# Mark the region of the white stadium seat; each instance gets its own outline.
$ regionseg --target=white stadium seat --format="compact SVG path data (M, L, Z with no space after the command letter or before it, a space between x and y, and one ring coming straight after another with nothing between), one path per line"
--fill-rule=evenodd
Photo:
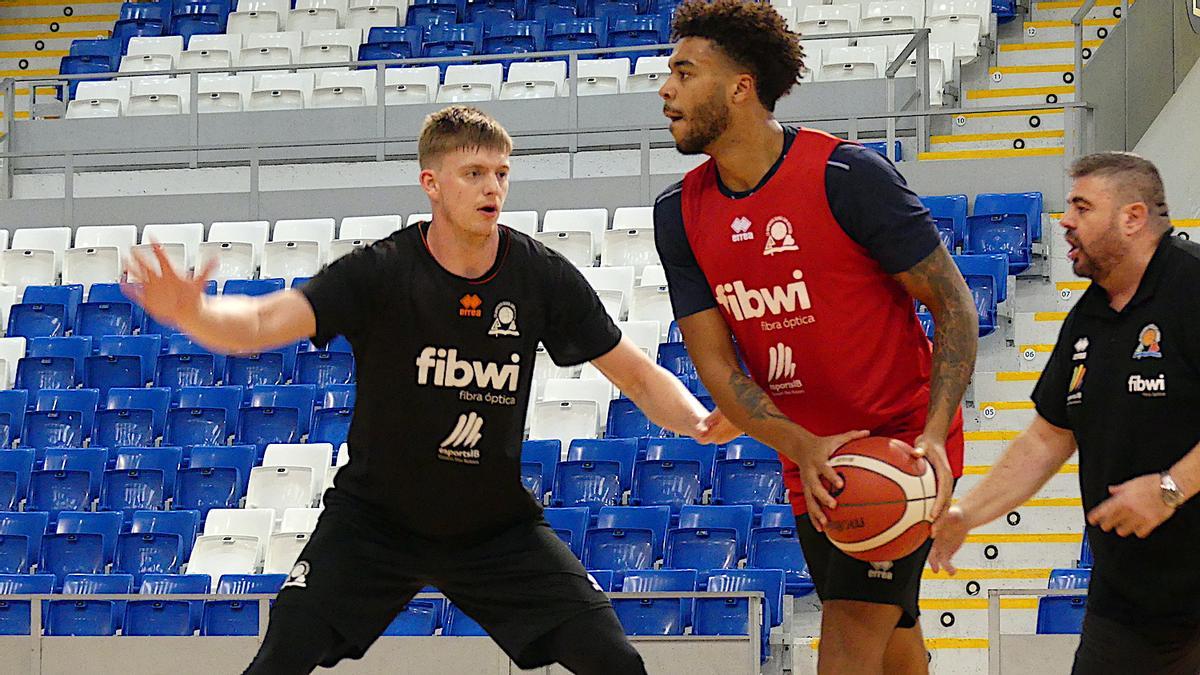
M601 258L603 266L631 266L634 270L636 278L641 278L643 268L647 265L659 263L659 256L655 242L653 228L645 227L623 227L605 232Z
M597 437L597 430L600 423L597 403L593 401L541 401L531 406L530 439L557 439L566 447L573 439Z
M577 62L578 81L577 92L579 96L592 95L615 94L625 92L631 68L630 58L625 57L619 58L595 59L582 59Z
M437 66L421 66L423 67L387 68L385 75L385 105L418 104L432 103L437 95L439 87L440 71Z
M403 14L400 8L389 6L368 6L364 7L354 7L350 9L345 27L362 30L365 34L373 27L389 27L403 24Z
M494 99L498 96L503 79L503 66L500 62L476 65L450 65L446 69L442 85L438 92L437 102L477 101Z
M148 37L134 37L129 40L126 54L131 56L144 55L167 57L170 65L167 69L177 68L180 61L180 56L184 48L183 36L176 36Z
M256 537L237 535L207 535L197 537L186 570L186 574L202 574L210 576L210 587L215 587L221 576L228 574L252 574L257 572L259 543Z
M311 484L308 502L313 505L319 502L325 478L325 470L333 464L333 445L328 443L313 443L309 444L270 444L266 448L262 466L295 467L304 467L310 469ZM280 510L278 515L282 517L284 511Z
M239 63L244 66L281 65L286 65L298 62L303 39L303 33L296 31L248 34L243 37L243 46Z
M801 19L805 22L817 20L843 20L849 22L850 32L857 31L861 13L861 6L855 2L851 4L817 5L809 5L805 7Z
M153 240L162 245L167 255L177 270L189 270L193 268L204 236L204 227L202 223L188 223L184 224L148 224L143 229L141 237L141 245L133 248L141 253L144 260L150 261L154 258L149 248Z
M842 47L832 49L825 55L820 76L820 81L871 79L883 77L887 62L887 47L882 46Z
M274 510L245 508L239 509L225 509L219 508L210 510L204 524L203 536L215 536L232 535L252 537L258 541L258 553L257 562L261 564L269 537L273 530L276 516Z
M210 229L207 241L200 245L196 267L202 267L208 258L216 257L219 263L212 277L220 282L229 279L245 279L254 278L268 237L270 225L267 221L237 221L235 222L214 222Z
M631 93L638 92L657 92L669 75L668 57L658 56L644 56L637 59L633 75L628 78L626 85L626 91Z
M346 217L341 220L338 236L338 240L365 240L372 241L385 238L403 227L403 221L400 215L380 215L376 216L360 216Z
M620 207L614 210L612 221L612 229L636 228L653 228L654 224L653 217L653 206L645 206L641 207Z
M180 55L179 68L197 68L230 66L237 65L243 45L241 34L227 34L205 35L192 35L188 43L188 49Z
M311 532L300 532L282 531L272 535L269 542L263 569L263 574L289 574L299 557L299 556L311 537ZM291 511L298 509L287 509Z
M63 284L83 284L86 292L93 283L113 283L120 280L123 262L137 241L137 227L132 225L120 225L116 226L82 226L77 229L75 235L75 246L64 253Z
M503 211L498 221L513 229L532 237L538 232L539 215L537 211Z
M514 62L509 68L507 80L502 86L499 99L552 98L563 93L566 76L566 61L556 61L542 62Z
M246 508L251 509L271 510L276 513L282 513L283 509L310 505L313 480L313 469L309 467L289 466L264 466L254 467L251 471L246 496ZM322 468L321 478L323 481L324 473Z
M143 77L133 79L128 109L124 113L128 116L136 116L170 114L178 114L190 111L190 78L186 77L175 78Z
M432 218L432 214L428 213L413 213L415 214L410 214L406 220L406 227L411 226L419 222L431 222Z
M227 33L251 34L276 32L282 30L291 8L289 0L239 0L237 4L237 11L230 13L227 21Z
M647 353L652 362L657 362L659 339L662 328L658 321L624 321L617 324L623 335L631 340L634 344Z
M953 43L931 43L929 47L929 81L930 101L931 105L942 105L946 82L951 80L955 58L955 48ZM916 55L910 55L906 63L901 66L896 73L896 77L916 77L917 59ZM894 59L900 48L889 56Z
M590 380L553 378L546 381L542 395L542 402L563 401L587 401L596 403L599 421L601 425L607 422L609 404L614 396L614 387L607 379L597 380ZM597 426L597 432L603 427Z
M131 85L127 78L109 81L83 81L78 84L75 99L68 103L67 118L91 117L117 117L127 108L130 95Z
M988 34L990 27L991 4L982 0L928 0L926 11L926 27L932 28L931 22L956 16L960 21L970 23L975 26L980 38Z
M806 60L810 54L825 52L833 48L849 46L850 42L849 38L821 38L820 35L831 34L842 34L851 32L849 20L843 19L811 19L813 20L798 20L796 29L803 37L801 45L805 48Z
M661 338L665 339L673 314L668 291L668 287L664 283L660 285L647 284L644 274L642 284L634 288L634 296L629 315L629 321L658 321L661 325Z
M667 284L665 273L662 264L652 264L646 266L643 270L639 286L663 286Z
M907 16L912 18L912 27L923 27L925 22L925 0L878 0L869 2L860 22L860 27L864 25L863 21L870 17L880 17L889 16L893 18Z
M344 26L349 11L348 0L297 0L286 21L288 30L312 31L326 29L337 29Z
M302 46L300 51L299 62L305 64L342 63L357 60L358 51L363 39L363 32L359 29L331 29L329 30L310 30L304 34Z
M335 228L335 221L331 218L312 218L308 219L288 219L276 221L272 236L272 242L317 242L320 253L320 260L323 264L327 256L329 245L334 236Z
M48 251L53 252L55 264L54 269L56 274L61 272L62 257L66 249L70 247L72 239L71 229L67 227L51 227L47 228L21 228L14 231L12 239L12 250L25 249Z
M590 267L595 262L594 246L591 232L586 230L579 230L575 231L567 231L539 232L534 237L544 245L558 252L578 267Z
M630 266L604 267L584 268L580 270L583 276L604 301L606 294L616 298L615 307L606 302L605 305L614 321L623 320L631 303L634 285L634 268Z
M4 361L7 365L6 376L0 383L7 389L14 388L18 361L26 355L26 337L15 336L0 338L0 361ZM16 288L4 285L0 290L0 319L7 328L8 313L16 298Z
M289 508L283 514L280 525L279 532L299 532L310 533L314 531L320 515L323 509L318 507L309 507L307 508Z
M200 74L198 84L198 112L239 112L248 108L253 85L253 74L246 73L234 75L220 74Z
M930 29L930 42L953 43L955 47L955 56L964 65L971 63L977 58L979 49L979 41L977 17L953 15L936 17L932 16L927 20L926 27Z
M591 208L589 209L552 209L545 212L542 221L542 231L546 232L583 230L591 233L593 242L598 245L602 241L604 233L608 228L608 208Z
M247 110L298 110L307 107L312 95L315 74L310 70L293 73L263 73L256 76L254 88L251 94Z
M323 72L318 74L318 86L313 90L311 108L321 108L364 106L373 106L377 103L376 72L369 70L356 70L344 72Z
M167 71L173 68L172 58L167 55L160 55L142 54L140 55L128 55L122 56L118 69L119 73L141 73Z

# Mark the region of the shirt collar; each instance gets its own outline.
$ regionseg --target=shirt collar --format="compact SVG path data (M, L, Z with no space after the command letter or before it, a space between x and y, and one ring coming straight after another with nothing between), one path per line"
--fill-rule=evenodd
M1142 304L1152 299L1164 273L1174 238L1173 234L1174 228L1170 228L1162 236L1144 272L1134 295L1124 309L1122 313ZM1082 309L1088 314L1108 317L1120 314L1111 308L1107 291L1094 282L1080 302L1085 304Z

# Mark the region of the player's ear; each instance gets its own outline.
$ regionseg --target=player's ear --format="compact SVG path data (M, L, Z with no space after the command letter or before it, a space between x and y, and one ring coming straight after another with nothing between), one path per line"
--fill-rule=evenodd
M739 104L751 101L757 96L754 77L747 72L738 74L733 92L733 102Z
M431 200L438 197L440 191L436 174L431 168L424 168L419 175L419 184L426 194Z
M1148 226L1149 222L1148 217L1149 215L1147 206L1143 201L1129 203L1120 208L1119 224L1123 233L1127 235L1131 235Z

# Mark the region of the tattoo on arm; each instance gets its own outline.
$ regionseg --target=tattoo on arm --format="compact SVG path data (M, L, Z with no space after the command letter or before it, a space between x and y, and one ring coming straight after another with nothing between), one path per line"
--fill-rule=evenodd
M921 262L899 276L909 291L926 303L934 314L935 328L929 416L943 418L949 421L960 403L974 371L978 341L978 316L971 293L949 254L944 247L940 246Z
M791 422L789 418L782 413L778 409L768 396L756 383L740 370L734 370L730 376L729 383L739 405L745 409L747 414L751 420L759 421L775 419Z

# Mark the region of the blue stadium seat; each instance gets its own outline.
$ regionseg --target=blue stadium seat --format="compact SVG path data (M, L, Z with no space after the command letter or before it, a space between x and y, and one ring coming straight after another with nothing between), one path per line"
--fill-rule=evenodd
M128 470L135 469L160 471L162 475L162 485L165 496L168 500L173 496L177 470L181 462L182 448L173 446L161 447L127 447L121 448L116 452L115 470Z
M190 558L192 547L198 533L201 518L199 511L183 509L177 505L170 511L135 511L132 518L130 532L135 534L142 533L174 534L180 536L181 548L181 555L183 560Z
M69 49L69 56L86 56L101 57L105 65L109 66L110 71L95 71L99 72L117 72L121 55L121 45L119 41L108 38L102 39L91 39L73 40Z
M614 529L628 530L641 529L650 531L652 535L653 555L655 560L662 558L666 532L670 525L671 510L669 506L606 506L601 509L593 530ZM616 569L607 566L595 565L594 569Z
M448 607L446 612L445 627L443 631L443 635L450 636L487 636L486 631L472 618L465 614L462 610L451 603Z
M709 592L737 592L756 591L764 593L763 622L761 627L762 659L765 663L770 655L769 636L771 627L782 625L782 608L785 580L785 576L783 570L758 570L740 569L738 570L727 570L709 575L707 587ZM719 611L729 612L729 599L698 599L695 606L696 620L695 634L713 634L701 630L701 614L713 611L709 604L715 604ZM746 600L734 600L735 605L748 604Z
M161 510L164 504L163 471L156 469L116 469L106 471L101 493L101 508L121 512L126 522L130 521L134 512L138 510Z
M548 524L569 547L577 557L582 558L584 541L590 518L590 513L588 507L566 507L562 508L548 508L544 510L544 516ZM4 523L1 518L0 523Z
M215 591L216 594L251 594L278 593L287 579L288 574L223 574L220 578Z
M134 328L141 328L144 323L144 310L125 295L121 288L119 283L96 283L91 286L87 296L87 303L129 304L131 308L133 325Z
M750 529L753 522L754 513L752 507L748 505L730 505L722 506L710 505L708 506L688 506L681 509L679 524L679 528L701 528L705 529L720 528L730 528L734 530L737 536L737 556L746 557Z
M86 336L97 338L107 335L131 335L135 327L133 316L132 304L126 303L90 302L79 305L77 317L73 332L77 336Z
M1086 589L1089 587L1092 574L1091 568L1070 568L1068 569L1052 569L1049 575L1047 589Z
M1039 598L1036 630L1036 634L1081 634L1084 616L1086 612L1087 596L1049 596Z
M612 598L612 605L628 635L683 635L685 626L690 622L691 600L677 599L636 599ZM696 590L697 574L695 570L641 570L628 572L624 580L623 591L637 593L666 592L692 592Z
M236 385L246 387L251 387L263 385L278 385L284 383L285 357L283 351L270 351L259 354L226 356L226 367L222 380L227 385Z
M164 22L160 19L131 19L119 20L113 25L112 38L120 41L122 54L127 52L129 40L134 37L157 37L164 34Z
M1080 552L1080 558L1078 563L1078 567L1081 568L1091 569L1094 565L1094 556L1090 546L1087 532L1085 530Z
M650 527L612 527L613 522L620 519L620 515L606 514L602 510L599 522L603 524L600 528L588 529L585 539L582 561L587 568L612 570L614 574L614 582L618 584L627 569L651 569L657 557L655 552L656 532ZM641 518L634 518L637 525L650 524L641 522ZM606 507L611 508L657 508L655 507ZM669 510L660 514L669 519Z
M607 34L607 47L624 47L644 45L650 46L662 43L663 21L661 17L656 15L644 16L617 16L609 20ZM662 53L658 50L647 50L622 53L618 55L633 59L643 56L655 56Z
M541 498L549 489L553 483L555 470L561 456L561 441L545 439L543 440L526 440L522 443L521 462L522 481L528 490L535 480L541 488L534 496L541 503Z
M308 443L329 443L336 449L343 443L347 442L354 409L350 407L340 407L338 408L324 408L314 411L311 431L308 438Z
M206 574L147 574L143 577L138 593L146 595L181 594L206 594L210 592L211 577ZM191 608L191 625L194 631L200 629L204 606L204 601L189 601Z
M193 636L190 602L183 601L145 600L128 602L126 606L122 634L128 636Z
M30 566L37 562L40 556L42 539L47 529L49 521L49 513L30 510L25 512L0 512L0 572L7 574L22 574L28 572Z
M41 389L73 389L78 381L75 375L75 364L73 359L66 357L26 357L19 359L17 367L16 382L17 388L33 393Z
M759 526L765 528L780 527L794 527L796 523L791 504L771 504L765 506L761 514L760 522Z
M66 324L64 330L74 326L77 313L77 309L83 298L84 287L80 284L66 284L64 285L33 285L26 287L21 299L24 304L62 305L65 309Z
M221 376L224 372L225 362L225 356L210 351L193 340L186 334L178 333L164 337L163 348L163 353L168 354L210 355L213 357L214 373Z
M775 460L779 459L778 452L754 438L743 436L727 443L724 459L754 459Z
M750 504L759 512L767 504L782 502L785 495L782 474L782 465L779 459L759 459L729 458L716 462L713 494L711 500L713 504ZM728 457L731 449L727 449Z
M661 436L665 433L662 428L652 423L640 409L629 398L621 397L611 401L609 411L606 436L610 438L647 438Z
M714 445L703 445L690 438L657 438L647 442L645 460L695 461L700 463L701 489L706 490L712 489L713 471L717 449Z
M638 453L638 443L636 439L628 438L606 438L604 439L580 439L572 440L568 448L566 456L566 461L607 461L618 462L620 469L619 477L622 491L631 487L634 466Z
M169 410L163 438L164 443L180 446L203 445L223 445L229 440L226 423L227 414L222 408L198 407L181 407Z
M64 511L59 514L55 533L46 535L46 537L62 536L67 534L90 533L98 534L102 537L104 557L106 562L110 563L115 559L117 540L122 524L120 514L108 512L70 512Z
M112 601L96 600L50 600L44 635L49 636L111 636L116 634L117 627L113 612L113 605Z
M167 413L170 403L172 392L166 388L114 388L107 393L104 409L97 411L95 428L99 430L102 426L106 427L105 434L123 438L136 438L145 432L144 426L147 419L145 413L149 412L149 435L155 439L164 433ZM153 441L146 443L106 443L94 440L94 444L112 447L127 445L153 445ZM93 435L100 435L98 430Z
M1039 241L1042 237L1043 194L1039 192L1027 192L1025 193L981 193L976 195L973 211L973 215L1017 214L1024 215L1029 227L1031 241Z
M986 255L962 255L954 256L954 262L963 275L972 294L978 314L980 338L990 334L997 328L997 305L1007 299L1007 278L1009 266L1007 256L1003 254L990 254Z
M96 343L91 337L81 336L72 336L68 337L40 337L29 340L27 344L27 357L71 357L74 368L75 381L83 382L85 359L93 353L93 347Z
M156 373L154 377L155 386L168 388L173 390L191 386L213 386L216 381L216 371L213 354L160 354L157 359Z
M0 574L0 595L16 595L49 594L53 592L54 576L46 574ZM0 601L0 635L29 635L31 626L30 601L14 600Z
M90 510L95 494L91 492L91 475L89 471L81 470L36 470L31 473L30 489L26 509L48 512L51 521L56 521L59 512Z
M139 584L146 574L176 574L183 560L181 552L182 543L179 535L171 533L139 532L120 533L118 537L116 556L113 571L133 575L135 582Z
M557 466L553 488L552 505L558 507L587 506L593 513L597 513L602 506L610 506L620 504L622 493L620 479L621 465L615 461L563 461Z
M939 230L947 230L953 233L953 244L948 247L953 253L956 246L962 246L965 240L966 232L966 221L968 214L968 197L964 194L937 196L921 196L920 200L929 210Z
M296 364L293 380L294 384L310 384L322 387L332 384L352 384L355 379L355 362L352 354L341 352L317 351L297 354Z
M395 27L372 27L369 32L367 41L359 48L359 60L386 60L416 58L421 54L423 32L420 26L411 25Z
M676 516L683 505L696 504L702 498L701 477L701 465L698 461L682 460L647 460L636 463L629 503L635 506L647 506L666 505Z
M604 20L592 18L577 18L563 21L547 22L548 28L546 34L546 49L552 51L597 49L606 45L607 40Z
M332 384L317 388L317 408L354 408L356 401L356 386L352 384Z
M236 429L244 394L244 388L240 386L218 386L216 387L186 387L175 391L174 395L175 399L173 405L182 408L207 409L218 409L224 412L225 428L229 434Z
M1004 254L1008 256L1009 274L1019 274L1027 269L1031 263L1031 238L1025 214L970 215L967 220L967 235L963 249L966 254Z
M812 592L815 587L807 566L794 525L781 527L762 527L753 529L750 535L747 568L782 569L785 574L787 595L796 596L805 595Z
M10 337L18 336L30 339L37 337L60 337L65 335L69 326L66 316L66 309L63 305L35 303L17 303L11 307L6 335Z
M56 588L61 588L68 574L103 574L106 566L103 535L96 533L76 533L72 534L48 534L43 537L38 571L56 576Z
M471 3L467 6L470 8L470 22L479 26L484 30L494 25L513 22L517 19L514 12L511 8L489 7L482 3Z
M253 636L258 635L258 601L237 601L205 601L200 634L206 636Z
M153 380L158 356L161 349L161 335L137 335L135 336L105 336L100 339L99 354L86 359L84 381L88 386L99 389L102 396L107 396L108 389L115 387L125 387L140 388Z
M102 478L108 459L108 453L106 449L101 447L91 447L87 448L51 448L44 451L42 467L47 471L76 470L87 471L90 476L89 491L94 496L99 494Z
M606 1L604 2L595 2L592 13L598 18L605 19L611 41L611 36L615 20L619 18L637 16L639 8L638 3L625 1L618 2L614 1Z
M19 439L23 430L24 418L28 401L28 392L22 389L0 391L0 448L10 448L15 440Z
M192 467L181 469L178 474L174 504L182 508L197 510L204 519L212 508L238 508L241 497L245 495L245 490L241 485L238 470L230 467ZM257 458L257 451L250 445L252 455Z
M126 574L112 574L83 572L67 574L62 585L62 594L67 595L112 594L128 594L133 592L133 576ZM108 604L115 627L120 631L123 623L126 601L103 601Z
M661 366L679 377L697 377L695 366L690 357L683 342L667 342L659 345L658 362Z
M700 584L704 584L709 570L736 568L739 559L737 531L733 528L725 527L705 527L703 528L676 528L668 531L666 540L664 564L664 569L689 569L698 570L701 575Z
M300 435L307 434L311 426L312 412L316 395L316 386L309 384L295 384L293 385L262 385L254 387L247 392L249 399L243 410L256 408L293 409L297 411L297 419Z
M240 498L248 488L249 474L254 465L257 454L256 448L251 445L234 445L230 446L196 446L191 449L188 469L181 470L180 474L198 469L223 467L234 469L236 494Z
M482 34L480 26L472 24L443 24L439 23L429 27L425 34L423 55L427 57L468 56L475 54L480 49Z
M96 412L96 420L92 432L92 443L98 446L109 447L140 446L151 446L157 441L157 436L154 432L154 411L147 409L120 409L118 410L101 410Z
M188 3L176 8L172 21L172 32L183 37L185 46L190 44L191 37L195 35L225 34L228 14L218 5Z
M30 449L0 449L0 511L16 511L27 493L34 462L34 451Z
M80 411L44 411L27 413L22 434L22 444L42 450L55 447L83 447L86 435L84 434Z
M404 23L411 26L419 26L426 29L435 25L453 24L459 19L459 13L455 3L448 3L425 0L421 0L412 4L408 7L406 19Z
M599 586L606 594L614 591L614 574L612 570L588 570L588 575L595 585ZM643 572L648 570L639 570ZM635 572L639 572L637 569Z
M441 618L442 604L431 600L423 599L413 599L394 619L382 635L387 636L433 636Z
M541 51L544 43L544 23L540 21L513 21L489 25L485 29L481 50L481 54L515 54Z
M265 278L263 279L230 279L226 281L222 290L222 295L237 295L262 296L285 289L285 280L281 278Z
M543 23L547 28L554 24L575 20L578 17L586 15L586 11L580 11L578 4L572 0L561 0L557 2L547 2L539 0L531 4L527 17ZM544 47L548 50L552 48Z
M100 398L99 391L94 389L81 389L59 390L41 389L35 397L34 413L27 413L26 420L36 413L59 411L70 411L79 412L83 430L85 436L89 435L94 424L95 412L98 406Z

